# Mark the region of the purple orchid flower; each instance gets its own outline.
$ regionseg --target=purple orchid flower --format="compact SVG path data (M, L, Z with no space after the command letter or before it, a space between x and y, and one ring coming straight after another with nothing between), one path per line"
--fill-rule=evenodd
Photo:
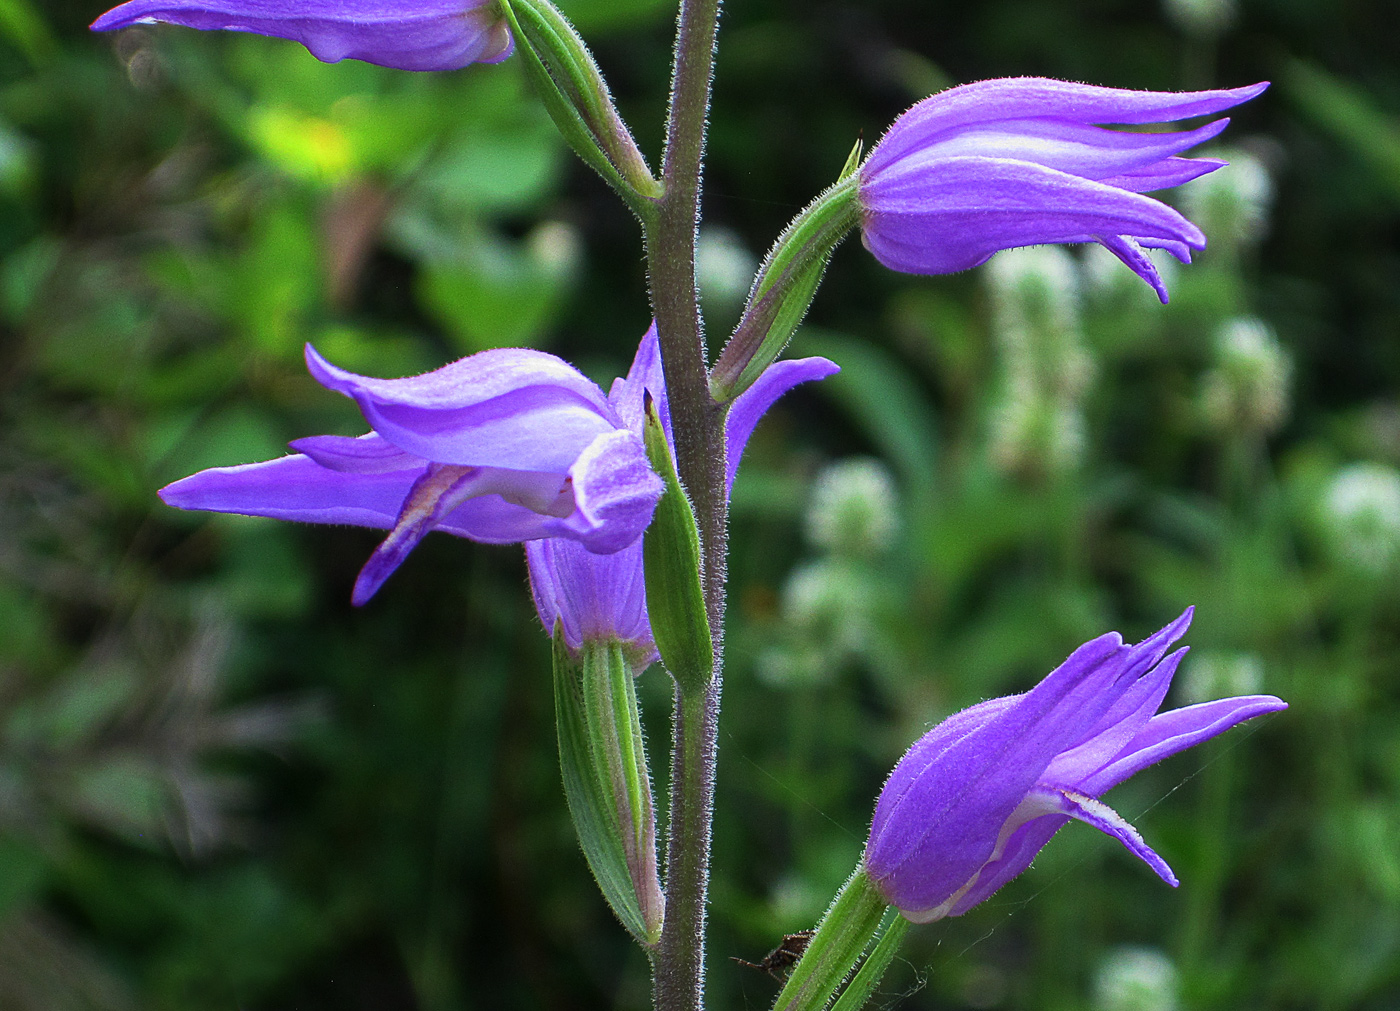
M534 600L546 632L561 623L568 648L577 652L585 640L614 638L625 644L634 669L639 671L658 658L646 610L642 546L640 540L611 555L589 553L572 542L555 539L530 541L525 548ZM782 395L803 382L825 378L840 370L824 357L774 362L730 407L726 420L727 488L731 488L745 445L761 417ZM654 323L642 340L627 377L614 381L608 400L631 432L641 433L644 420L644 395L649 392L669 442L673 440L657 332Z
M617 553L639 540L664 486L648 463L643 442L594 383L556 356L522 348L483 351L421 376L399 379L369 379L332 366L308 345L305 358L312 375L322 384L355 400L373 430L362 437L315 436L290 443L296 454L260 463L203 471L161 489L162 500L175 507L319 523L346 523L391 531L361 571L351 600L364 604L428 532L435 529L485 543L510 543L564 537L588 552Z
M950 716L915 743L896 766L878 799L865 856L865 866L878 891L910 921L922 923L966 912L1025 870L1054 833L1072 817L1115 837L1173 887L1179 883L1165 861L1146 844L1135 828L1097 798L1140 770L1260 714L1286 709L1283 701L1267 695L1226 698L1157 714L1185 648L1164 657L1169 646L1184 634L1193 614L1190 608L1181 617L1136 646L1125 646L1117 632L1103 635L1083 645L1035 687L1024 694L990 700Z
M497 0L130 0L99 17L90 27L98 31L121 29L137 23L165 22L198 29L248 32L298 41L323 62L332 63L349 58L393 68L416 71L454 70L475 62L496 63L512 53L513 41Z
M1167 291L1143 247L1166 249L1184 263L1207 242L1201 230L1175 210L1143 193L1179 185L1223 166L1222 160L1178 158L1178 154L1219 134L1229 122L1225 118L1184 133L1135 133L1103 129L1096 124L1140 124L1166 122L1219 112L1258 96L1268 83L1236 89L1180 93L1120 90L1039 78L1011 78L972 83L928 97L901 115L872 151L860 171L863 242L881 263L895 270L920 274L950 273L978 266L999 250L1034 244L1100 242L1167 300Z

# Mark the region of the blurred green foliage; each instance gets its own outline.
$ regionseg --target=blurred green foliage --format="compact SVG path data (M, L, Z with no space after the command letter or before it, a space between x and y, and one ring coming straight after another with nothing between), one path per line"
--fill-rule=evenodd
M1028 686L1082 641L1111 627L1134 639L1198 605L1174 704L1256 689L1284 696L1291 710L1140 775L1109 797L1171 861L1184 883L1174 894L1098 834L1071 826L1018 882L966 917L913 931L879 1002L911 1008L1394 1008L1400 1001L1400 401L1399 66L1388 5L1256 0L1225 22L1122 0L996 0L965 6L756 0L725 11L705 207L734 263L757 254L837 170L857 134L869 141L908 103L952 81L1032 73L1149 89L1278 82L1231 125L1235 185L1180 194L1213 246L1171 277L1168 308L1122 268L1080 251L1063 263L1068 316L988 271L926 280L885 273L853 243L839 251L793 353L830 355L844 373L789 397L759 429L737 487L708 994L717 1009L766 1006L775 984L726 957L757 959L786 933L810 926L857 857L881 778L920 731L960 706ZM362 373L406 375L491 345L547 346L605 382L622 370L648 321L636 227L603 187L570 161L512 63L436 76L318 63L296 45L144 26L110 38L85 32L102 6L76 0L0 0L0 1009L639 1008L648 1004L648 968L593 890L567 821L554 750L547 644L532 618L518 552L434 537L367 609L347 605L373 533L171 512L153 491L198 468L267 458L303 434L360 432L358 415L305 375L302 343ZM673 7L653 0L568 3L645 148L658 151ZM669 689L655 669L639 681L661 796ZM733 313L718 289L706 308Z

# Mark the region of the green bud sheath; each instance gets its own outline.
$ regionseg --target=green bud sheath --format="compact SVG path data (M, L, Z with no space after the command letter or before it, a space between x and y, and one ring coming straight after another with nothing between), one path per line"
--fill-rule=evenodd
M661 934L664 904L657 868L655 822L649 774L631 668L621 643L614 640L586 641L577 657L570 654L560 626L554 634L554 681L561 768L567 801L583 853L605 899L628 931L645 947L654 946Z
M745 391L779 356L809 308L834 249L859 222L858 144L843 168L840 180L821 194L790 223L769 252L759 270L740 321L711 373L711 394L717 402L728 403Z
M661 184L652 176L640 150L613 103L608 88L587 46L572 25L548 0L503 0L502 6L519 45L527 75L567 143L622 196L632 210L644 219L652 212L651 202L661 194Z
M666 488L644 537L643 547L648 615L654 640L663 662L683 692L698 693L711 680L714 654L701 582L699 536L691 504L680 484L664 432L649 396L646 405L645 443L652 466L662 478Z

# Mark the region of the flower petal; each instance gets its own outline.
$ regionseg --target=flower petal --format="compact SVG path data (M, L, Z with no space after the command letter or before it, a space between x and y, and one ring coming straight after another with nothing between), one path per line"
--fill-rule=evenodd
M1121 132L1060 119L1029 118L994 121L956 132L922 147L880 170L868 169L862 172L862 186L878 186L881 178L886 174L918 172L946 158L971 156L1026 161L1088 179L1102 180L1129 173L1149 171L1191 147L1214 138L1229 124L1229 119L1220 119L1192 131L1151 133Z
M648 525L664 486L649 464L641 438L629 430L618 430L599 437L582 453L570 471L576 510L568 520L579 541L590 551L606 554L618 551L640 537Z
M1114 89L1043 78L1008 78L971 83L930 96L904 113L879 141L866 163L863 172L877 172L911 152L935 142L943 134L998 120L1046 117L1086 124L1142 124L1173 121L1217 113L1256 97L1268 87L1267 82L1236 89L1176 93Z
M908 174L893 170L880 178L878 185L861 188L865 207L864 244L885 265L904 272L933 274L954 272L979 265L998 250L1036 244L1084 241L1089 237L1126 235L1162 239L1202 248L1206 239L1199 229L1175 210L1151 198L1022 161L966 157L938 162L937 169Z
M640 342L632 364L626 377L615 380L608 398L624 424L633 431L642 433L645 421L644 408L645 394L649 391L669 443L674 444L671 432L669 409L657 328L654 321Z
M325 63L351 58L400 69L424 71L457 69L474 62L498 62L511 54L512 40L496 6L489 0L199 0L132 0L100 16L91 27L99 31L119 29L136 23L163 22L199 29L250 32L298 41Z
M405 496L395 523L388 536L373 552L358 575L352 594L352 605L363 606L446 513L472 494L482 472L473 468L432 464L418 478Z
M310 372L322 384L355 400L372 428L391 443L408 452L439 463L564 473L596 436L615 430L620 421L598 387L567 363L553 355L527 349L498 349L481 352L420 376L398 379L381 379L359 376L329 364L308 344L305 355Z
M1220 734L1240 723L1260 715L1287 709L1287 704L1274 696L1254 695L1215 700L1155 715L1114 760L1084 782L1081 788L1083 792L1099 795L1150 765Z
M382 473L416 468L421 470L426 462L422 458L404 452L374 432L357 438L327 435L307 437L292 441L288 447L308 456L321 466L332 470L353 473Z
M531 588L538 612L547 632L553 632L556 621L562 623L565 640L570 649L580 649L585 638L615 638L627 644L639 654L634 661L640 666L654 661L657 656L649 625L646 603L641 538L612 555L595 554L574 541L557 538L531 541L525 545Z
M175 508L259 516L303 522L346 524L384 529L394 527L404 498L417 478L427 469L424 461L417 469L364 473L352 473L324 468L305 455L297 454L265 462L205 470L164 487L158 494L165 503Z
M781 360L769 366L751 386L732 403L726 418L725 429L727 461L726 490L731 489L737 470L748 440L763 414L783 395L799 384L822 379L839 372L839 366L825 358L810 357L797 360Z

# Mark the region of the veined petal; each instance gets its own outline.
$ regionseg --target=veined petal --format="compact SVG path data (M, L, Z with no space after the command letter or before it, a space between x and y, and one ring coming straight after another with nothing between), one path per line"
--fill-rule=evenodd
M862 186L877 186L884 174L937 171L936 163L945 158L974 156L1025 161L1090 179L1101 180L1128 173L1146 171L1191 147L1214 138L1229 124L1229 119L1220 119L1192 131L1153 133L1121 132L1066 120L1044 118L998 120L957 131L878 169L862 171Z
M552 355L527 349L496 349L475 354L423 375L400 379L379 379L359 376L329 364L308 344L305 355L310 372L322 384L355 400L373 430L401 449L438 463L564 473L597 436L615 430L620 422L598 387L567 363Z
M1174 888L1180 883L1165 861L1148 846L1134 827L1108 806L1095 798L1076 791L1039 787L1030 792L1003 829L1005 836L993 858L986 863L962 892L940 915L957 916L985 900L1028 868L1053 835L1071 819L1079 820L1117 839Z
M1254 695L1215 700L1155 715L1115 759L1082 783L1082 791L1099 795L1150 765L1220 734L1240 723L1259 715L1286 709L1288 705L1274 696Z
M552 632L557 620L562 624L566 643L572 649L580 649L585 638L599 639L617 638L639 654L635 660L646 664L657 658L646 609L641 539L610 555L595 554L574 541L557 538L530 541L525 545L531 589L538 612L547 632Z
M1097 241L1111 252L1131 270L1148 283L1157 294L1161 303L1166 305L1169 301L1169 294L1154 262L1134 237L1127 235L1106 235L1097 237Z
M100 16L91 27L99 31L119 29L135 23L163 22L199 29L249 32L298 41L325 63L351 58L400 69L425 71L458 69L474 62L497 62L509 56L513 43L500 12L492 0L197 0L132 0Z
M404 498L394 525L388 536L375 550L362 568L352 592L352 604L363 607L424 537L435 528L439 520L459 503L473 494L475 481L480 472L473 468L447 465L431 464L416 480Z
M1214 158L1195 158L1171 157L1125 173L1104 177L1098 180L1107 185L1140 193L1169 188L1181 185L1226 166L1228 162Z
M840 371L838 365L824 358L811 357L797 360L781 360L769 366L752 385L731 404L726 420L725 431L727 460L726 489L731 489L747 442L761 417L780 397L801 383L823 379Z
M1269 86L1266 82L1243 88L1179 93L1115 89L1042 78L1009 78L971 83L930 96L904 113L877 143L862 172L877 172L913 151L935 142L940 136L978 124L1010 119L1051 118L1087 124L1117 124L1132 125L1173 121L1220 112L1254 98Z
M1081 790L1090 777L1114 760L1141 731L1156 712L1169 688L1175 672L1186 652L1184 647L1166 658L1133 685L1105 715L1093 736L1083 743L1058 755L1046 769L1042 777L1044 782Z
M895 170L882 176L877 185L862 188L865 217L862 234L866 247L886 266L909 273L949 273L977 266L998 250L1036 244L1083 241L1086 237L1124 235L1162 239L1202 248L1206 239L1197 227L1173 209L1151 198L1022 161L966 157L940 162L936 170L907 175Z
M1029 799L1041 799L1048 807L1053 806L1057 813L1063 813L1092 826L1120 841L1128 850L1144 862L1168 884L1177 888L1179 881L1165 861L1149 847L1135 828L1110 807L1095 798L1075 791L1054 789L1035 791Z

